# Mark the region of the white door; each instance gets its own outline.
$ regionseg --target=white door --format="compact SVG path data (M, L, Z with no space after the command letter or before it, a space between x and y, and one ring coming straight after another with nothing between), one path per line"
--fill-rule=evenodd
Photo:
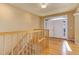
M46 24L46 29L49 29L49 35L50 37L63 38L67 38L67 20L49 20L46 22L47 26Z
M66 27L63 20L54 20L53 23L54 24L53 27L53 33L54 31L53 35L54 37L59 38L65 38L66 34Z

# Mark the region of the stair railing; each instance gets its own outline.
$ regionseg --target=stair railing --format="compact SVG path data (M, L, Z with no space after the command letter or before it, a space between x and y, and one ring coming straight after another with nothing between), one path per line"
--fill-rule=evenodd
M25 33L22 37L17 43L15 47L9 52L9 55L31 55L38 54L42 54L44 49L48 48L49 43L48 38L49 37L48 30L40 29L34 29L33 31L25 32L23 33ZM17 35L18 37L18 34Z

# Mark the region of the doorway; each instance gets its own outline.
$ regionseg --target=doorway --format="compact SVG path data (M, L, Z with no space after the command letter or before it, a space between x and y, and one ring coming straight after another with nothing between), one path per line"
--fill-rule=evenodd
M67 16L59 16L55 17L50 17L45 19L44 24L44 29L48 29L49 31L49 37L62 38L67 39L68 38L67 31L68 33L68 28L67 24L68 24L67 20Z

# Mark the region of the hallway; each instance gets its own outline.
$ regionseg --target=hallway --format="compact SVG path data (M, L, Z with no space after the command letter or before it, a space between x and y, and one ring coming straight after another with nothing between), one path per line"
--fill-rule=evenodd
M6 0L6 3L5 0L1 0L0 7L0 58L3 59L79 59L79 2L76 2L75 4L75 0L70 2L70 0L66 1L68 0L51 0L21 0L23 1L17 0L9 0L12 2L9 2Z
M79 54L79 47L78 44L75 44L75 43L79 43L79 26L78 25L79 25L79 7L76 6L79 6L79 4L74 4L72 3L70 4L70 3L65 4L65 3L63 4L62 2L61 4L57 4L56 2L54 5L53 3L47 4L47 7L46 8L43 8L41 7L40 3L37 4L37 3L32 4L32 3L28 3L29 4L25 3L25 4L23 3L22 5L21 3L18 4L18 3L13 4L12 2L11 4L0 4L0 55L40 55L41 54L41 55L46 55L47 54L47 55L61 55L64 54L64 53L68 55L72 55L75 54L76 55ZM63 44L64 42L67 43L67 41L65 41L61 39L56 39L56 38L64 38L64 39L68 39L68 43L71 49L70 50L72 50L72 52L66 51L67 50L67 47ZM50 21L49 25L51 24L51 26L48 26L48 28L46 27L46 28L44 28L44 22L45 20L48 21L50 19L54 21ZM53 19L51 17L58 17L54 19L54 18ZM42 5L46 5L46 4L41 3ZM55 37L55 38L50 38L50 37ZM59 16L63 16L63 17L59 17ZM74 41L75 43L72 42L71 41ZM61 21L58 20L59 18ZM66 18L64 16L66 16ZM66 21L68 22L66 23ZM64 47L63 49L62 47ZM65 53L64 50L65 50ZM64 19L63 18L64 17ZM52 24L52 23L54 23ZM47 24L46 25L47 26ZM51 29L49 30L49 29ZM39 6L38 5L39 5ZM77 9L77 10L76 9ZM61 19L62 19L62 20ZM57 21L56 21L57 20ZM59 25L59 26L58 25ZM49 27L50 27L50 28ZM49 28L49 29L48 28ZM50 31L51 30L51 31Z

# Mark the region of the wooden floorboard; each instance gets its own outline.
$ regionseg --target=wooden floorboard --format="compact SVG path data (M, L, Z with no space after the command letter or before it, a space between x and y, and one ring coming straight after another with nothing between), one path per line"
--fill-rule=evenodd
M62 55L62 44L64 39L59 39L53 38L49 38L49 48L45 49L44 50L42 54L45 55ZM67 41L69 45L72 50L72 52L68 52L67 50L67 55L79 55L79 45L78 45L71 41Z

